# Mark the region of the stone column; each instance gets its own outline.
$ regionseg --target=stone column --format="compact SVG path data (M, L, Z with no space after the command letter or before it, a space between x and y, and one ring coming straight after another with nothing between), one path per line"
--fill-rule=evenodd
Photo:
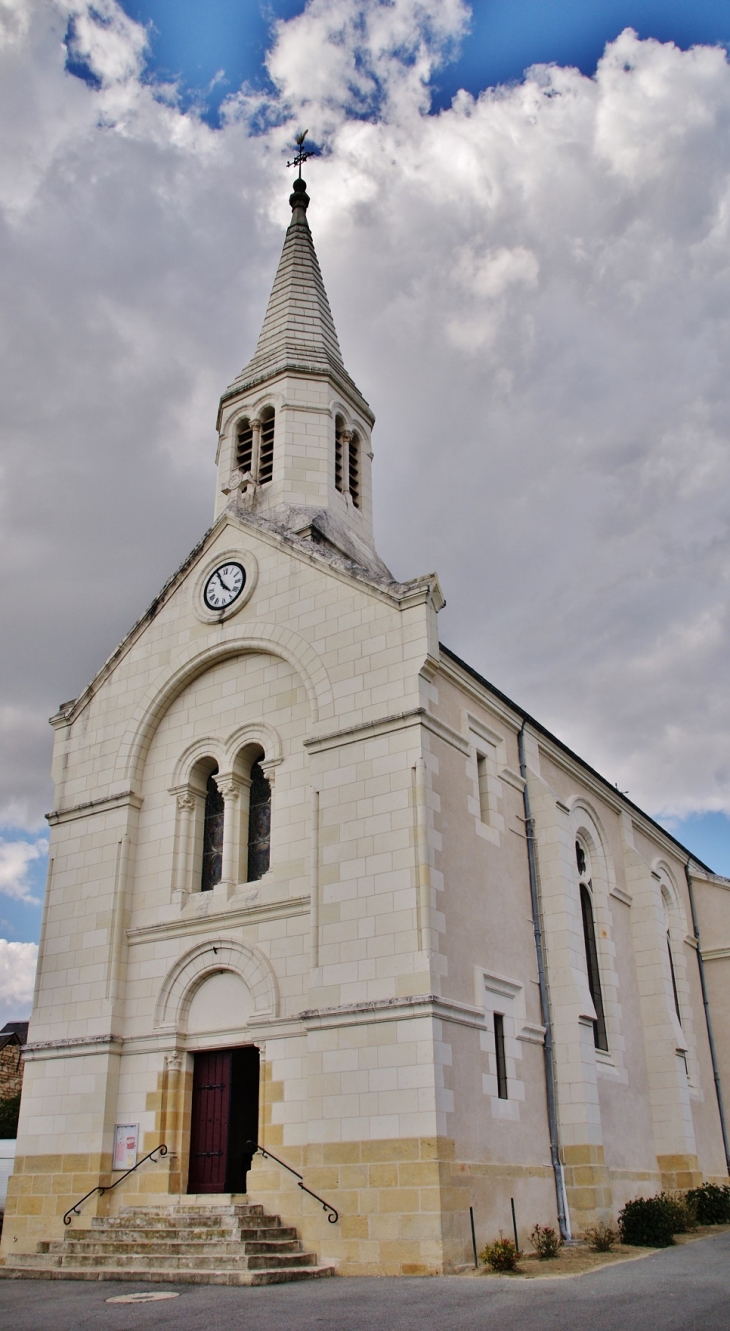
M256 419L251 422L252 434L252 452L251 473L255 484L257 484L259 477L260 447L262 424L260 419Z
M219 790L224 800L224 821L221 880L218 888L230 896L237 886L241 876L240 870L241 848L241 824L240 795L242 779L231 774L221 774L215 778Z
M192 890L191 875L191 844L196 803L194 794L188 789L177 792L177 823L173 864L172 899L175 904L183 905L188 894Z

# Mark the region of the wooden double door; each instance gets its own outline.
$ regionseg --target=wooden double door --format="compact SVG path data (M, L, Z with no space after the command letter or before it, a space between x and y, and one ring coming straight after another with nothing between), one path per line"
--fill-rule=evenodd
M194 1067L188 1193L246 1192L246 1173L250 1166L252 1154L249 1143L256 1143L258 1131L259 1051L255 1046L232 1049L195 1052Z

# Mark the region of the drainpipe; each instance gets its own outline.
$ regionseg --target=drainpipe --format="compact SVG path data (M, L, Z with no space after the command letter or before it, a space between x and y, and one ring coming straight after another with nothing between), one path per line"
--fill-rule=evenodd
M537 961L542 1023L545 1028L544 1047L545 1072L551 1161L555 1178L558 1218L561 1237L565 1241L572 1239L563 1168L560 1158L559 1140L556 1103L552 1032L544 959L544 953L540 915L537 860L533 821L530 810L524 743L525 720L518 734L518 745L520 772L524 782L523 798L534 934Z
M709 1002L707 993L698 922L690 867L691 859L685 865L685 873L689 894L694 936L696 944L701 988L712 1067L727 1169L730 1175L730 1152L723 1104L721 1084L712 1029Z

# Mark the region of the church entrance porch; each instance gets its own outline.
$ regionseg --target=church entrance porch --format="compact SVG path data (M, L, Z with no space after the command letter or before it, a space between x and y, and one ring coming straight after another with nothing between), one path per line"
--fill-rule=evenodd
M188 1193L246 1193L246 1175L251 1163L249 1143L258 1141L259 1049L253 1046L232 1049L199 1051L194 1054L194 1063Z

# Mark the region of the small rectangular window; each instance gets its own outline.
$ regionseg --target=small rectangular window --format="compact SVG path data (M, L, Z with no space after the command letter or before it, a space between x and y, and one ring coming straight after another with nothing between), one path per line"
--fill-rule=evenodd
M495 1052L496 1058L498 1098L506 1100L508 1096L508 1090L505 1049L504 1026L504 1018L502 1014L494 1013Z
M485 824L489 824L490 820L490 813L488 779L489 774L488 769L488 764L486 756L477 752L477 767L480 815L481 821Z

